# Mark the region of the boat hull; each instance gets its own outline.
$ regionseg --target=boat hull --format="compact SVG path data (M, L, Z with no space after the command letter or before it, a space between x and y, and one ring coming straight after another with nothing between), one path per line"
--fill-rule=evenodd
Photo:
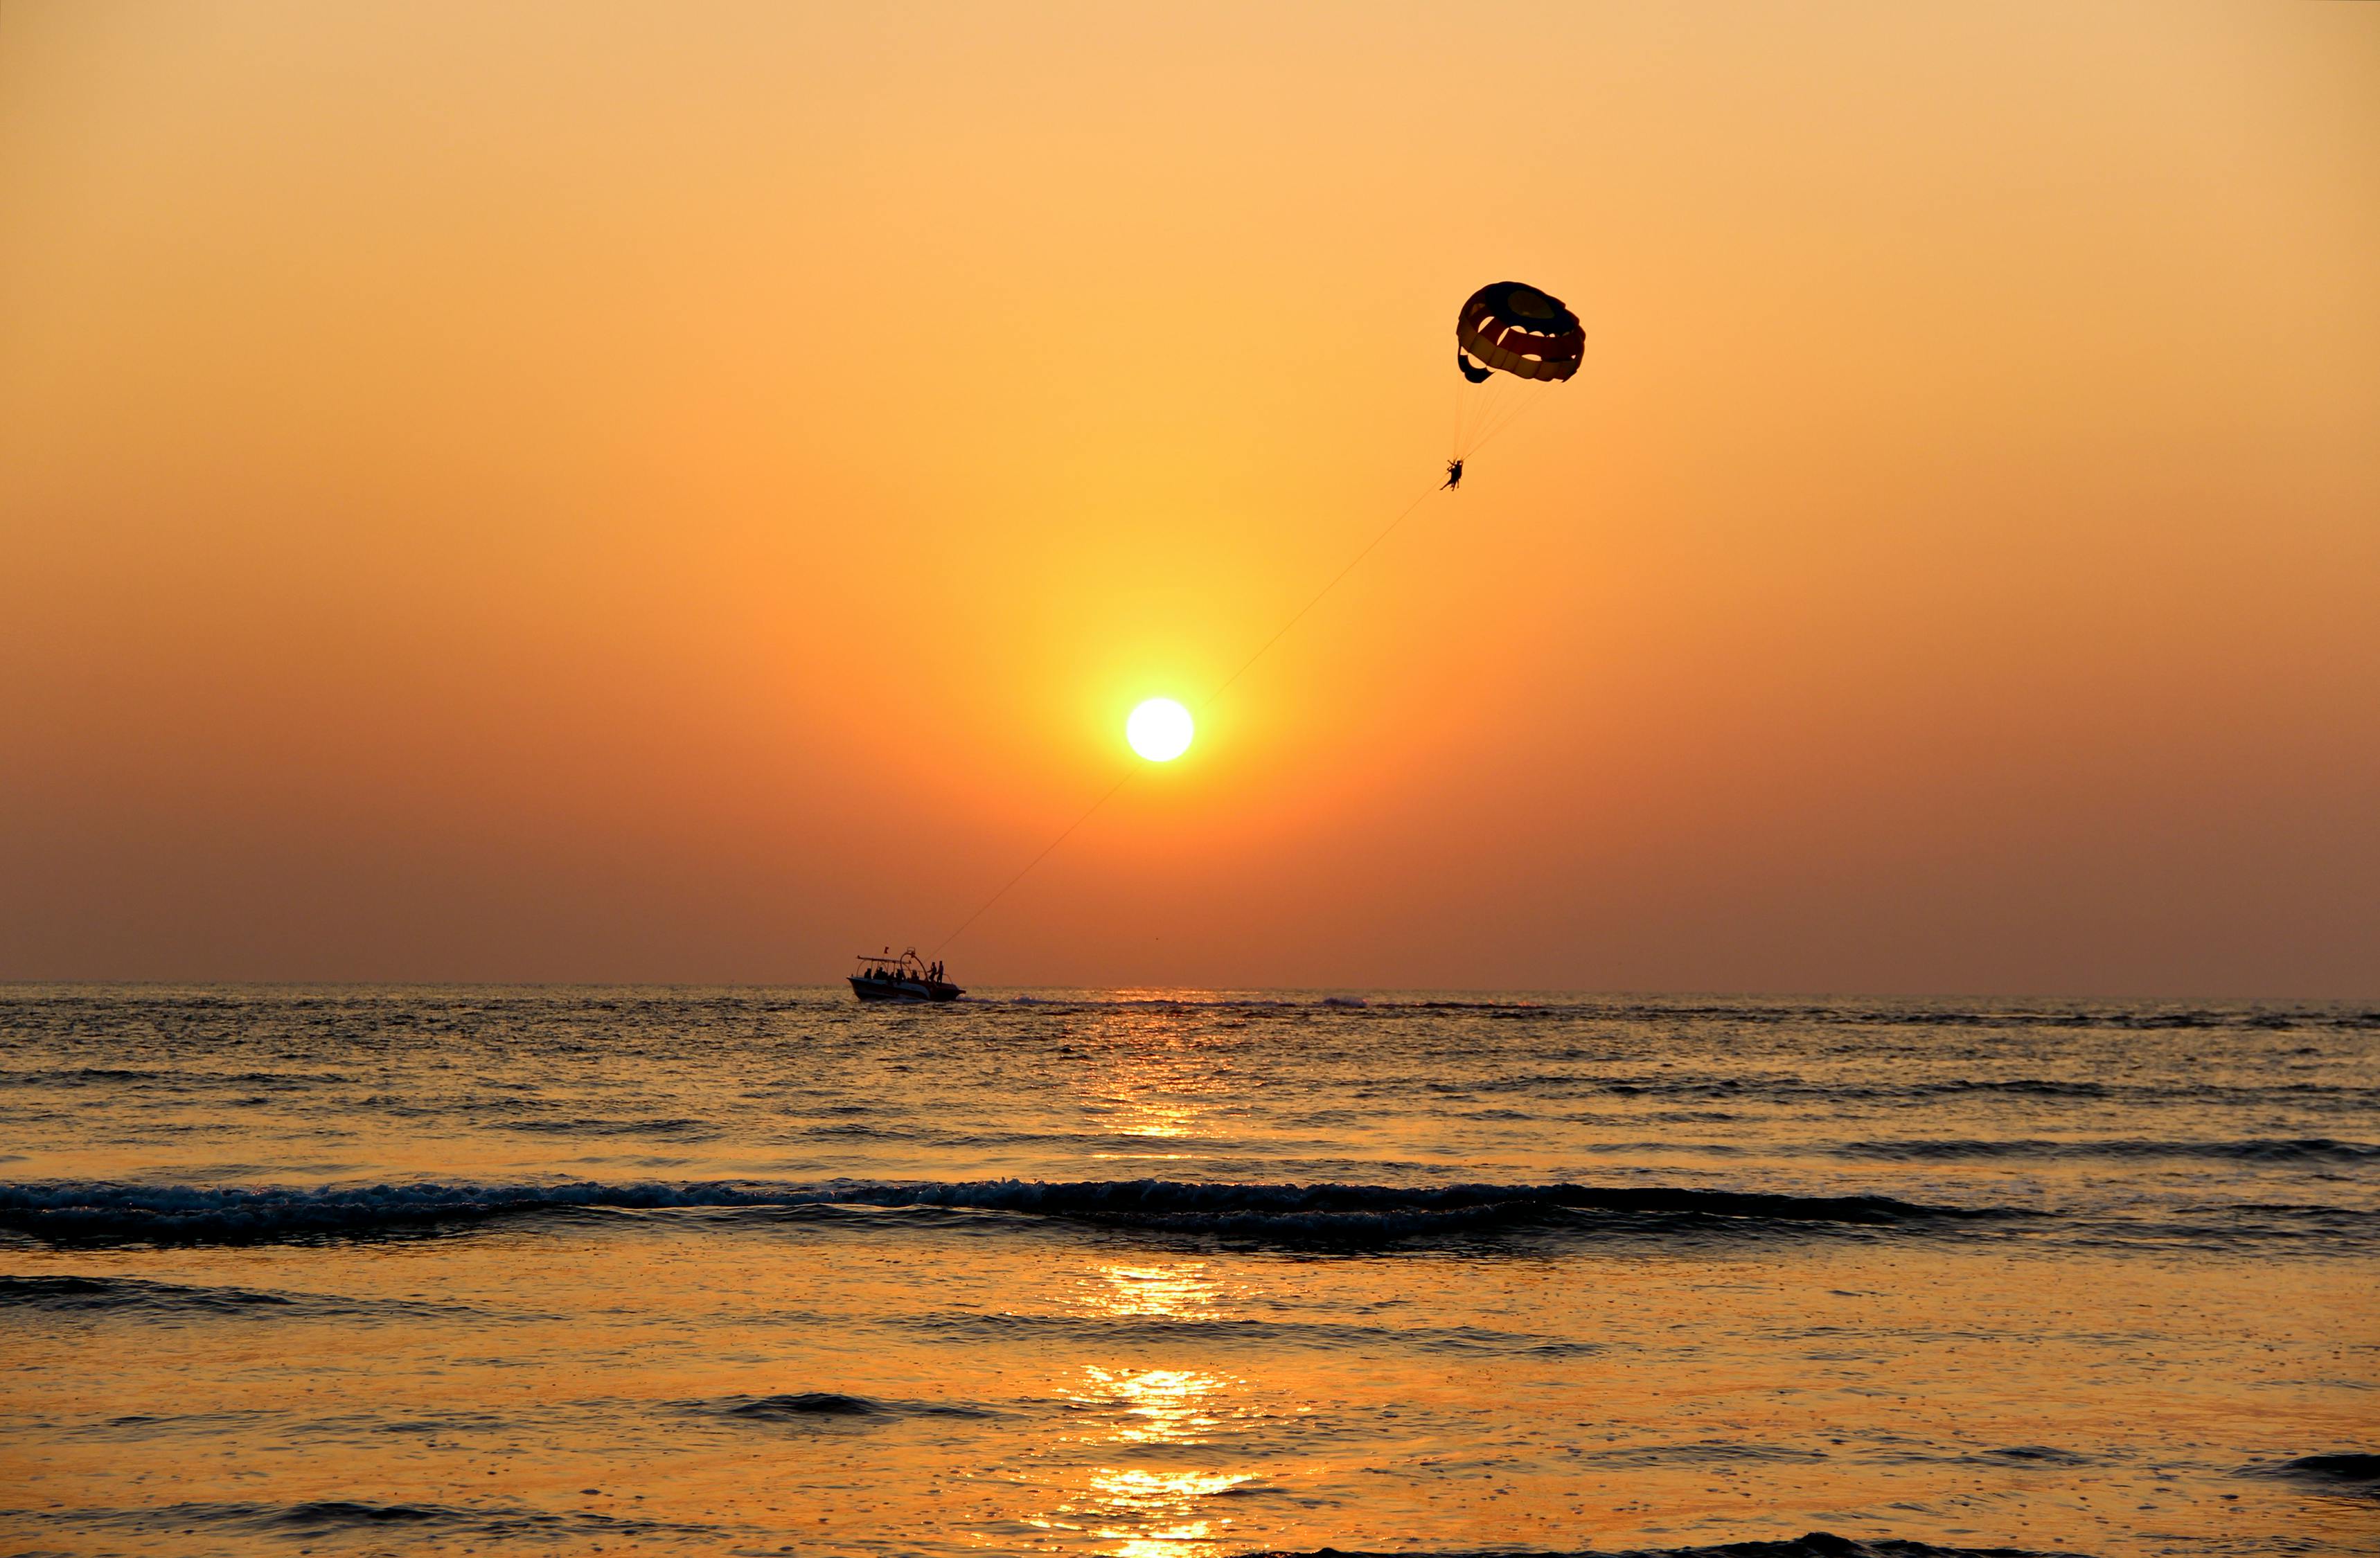
M848 979L857 998L864 1002L918 1003L953 1001L965 993L962 988L946 982L906 978L897 979L871 979L855 975Z

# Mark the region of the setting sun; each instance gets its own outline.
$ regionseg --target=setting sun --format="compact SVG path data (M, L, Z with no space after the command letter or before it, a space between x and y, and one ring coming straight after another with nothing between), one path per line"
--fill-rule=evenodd
M1195 722L1186 707L1171 698L1154 698L1143 702L1134 709L1126 723L1127 742L1137 755L1152 762L1170 762L1183 754L1192 743Z

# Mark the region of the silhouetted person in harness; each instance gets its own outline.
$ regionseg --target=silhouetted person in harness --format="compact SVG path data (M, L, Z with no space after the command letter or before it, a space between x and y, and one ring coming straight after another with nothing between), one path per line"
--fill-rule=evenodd
M1440 489L1458 489L1463 474L1463 460L1455 459L1449 462L1447 469L1447 478Z

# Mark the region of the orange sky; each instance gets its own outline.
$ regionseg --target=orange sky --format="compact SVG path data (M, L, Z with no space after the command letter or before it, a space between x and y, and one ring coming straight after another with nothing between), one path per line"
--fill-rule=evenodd
M1452 421L1451 317L1475 285L1528 279L1585 316L1587 366L1411 520L1205 715L1190 755L1143 774L948 952L968 982L2380 996L2380 6L1188 7L4 5L0 8L0 977L824 980L885 940L932 945L1128 767L1123 714L1156 693L1197 705L1434 475Z

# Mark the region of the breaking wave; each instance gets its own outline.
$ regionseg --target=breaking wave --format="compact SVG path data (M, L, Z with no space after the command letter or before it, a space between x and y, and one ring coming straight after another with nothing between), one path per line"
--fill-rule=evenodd
M439 1535L491 1539L569 1540L727 1536L731 1528L613 1515L594 1510L557 1512L519 1506L325 1500L289 1504L236 1502L184 1503L119 1509L33 1511L33 1518L57 1525L148 1532L187 1531L194 1527L261 1535L337 1537L415 1531Z
M2337 1452L2302 1456L2275 1465L2246 1467L2244 1475L2279 1479L2324 1492L2380 1500L2380 1454L2358 1452Z
M812 1391L756 1396L739 1395L689 1405L699 1414L746 1422L805 1423L838 1419L884 1419L913 1417L987 1418L999 1415L990 1408L965 1404L892 1401L834 1392Z
M128 1508L27 1511L39 1525L150 1533L192 1529L281 1538L354 1539L423 1539L595 1542L663 1539L694 1539L713 1543L763 1534L749 1527L696 1524L612 1514L596 1509L550 1510L519 1505L337 1500L284 1504L254 1502L182 1503ZM1949 1547L1900 1539L1852 1540L1818 1530L1792 1540L1740 1541L1718 1545L1539 1555L1543 1558L2046 1558L2027 1549ZM1324 1549L1308 1554L1272 1549L1248 1558L1389 1558L1377 1552ZM1454 1558L1403 1547L1395 1558Z
M139 1279L68 1275L0 1275L0 1313L14 1311L95 1317L124 1314L167 1321L179 1317L273 1316L359 1318L374 1316L403 1317L471 1312L464 1307L410 1299L359 1298L223 1286L200 1286Z
M2029 1215L2013 1209L1920 1204L1878 1195L1812 1196L1691 1189L1479 1184L1420 1188L1337 1184L1247 1184L1143 1179L1059 1182L1004 1179L955 1182L839 1180L810 1184L730 1181L485 1185L427 1182L352 1187L160 1186L93 1181L0 1185L0 1228L55 1242L250 1243L365 1236L543 1214L708 1209L831 1212L834 1208L980 1212L1151 1231L1294 1243L1362 1244L1470 1237L1524 1228L1572 1234L1711 1234L1905 1228Z
M832 1392L805 1392L756 1397L738 1397L720 1404L714 1408L720 1415L747 1419L766 1419L881 1417L892 1415L892 1409L868 1398Z
M1917 1140L1850 1142L1838 1150L1840 1155L1908 1161L1946 1161L2011 1158L2157 1159L2177 1158L2269 1164L2380 1164L2380 1145L2320 1138L2219 1141L2166 1141L2130 1139L2095 1141L2016 1140Z
M2046 1558L2032 1550L2001 1547L1985 1548L1948 1547L1900 1539L1857 1540L1818 1530L1792 1540L1743 1541L1686 1548L1578 1551L1571 1553L1536 1553L1531 1558ZM1252 1554L1248 1558L1390 1558L1386 1553L1325 1549L1310 1553L1272 1551ZM1409 1548L1400 1550L1394 1558L1458 1558L1455 1554L1427 1552ZM1460 1558L1481 1558L1475 1549Z

